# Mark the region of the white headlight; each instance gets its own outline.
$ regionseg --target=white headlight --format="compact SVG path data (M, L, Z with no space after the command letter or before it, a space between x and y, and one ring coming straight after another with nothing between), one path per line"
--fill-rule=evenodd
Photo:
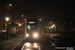
M26 34L26 37L29 37L29 34Z
M38 37L38 33L37 35L35 32L34 37Z

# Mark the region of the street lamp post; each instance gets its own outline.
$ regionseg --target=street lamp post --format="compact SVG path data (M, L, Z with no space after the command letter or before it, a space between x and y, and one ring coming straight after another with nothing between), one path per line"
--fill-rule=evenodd
M8 23L9 19L10 18L6 17L7 25L7 41L8 39Z
M24 38L27 33L27 19L23 19L25 20L25 31Z
M23 21L24 15L21 15L21 24L23 27Z
M5 30L5 2L1 5L4 5L2 6L3 14L3 30ZM5 40L5 32L2 32L2 39Z
M11 6L12 16L12 24L14 24L14 8L12 4L9 4L10 8Z

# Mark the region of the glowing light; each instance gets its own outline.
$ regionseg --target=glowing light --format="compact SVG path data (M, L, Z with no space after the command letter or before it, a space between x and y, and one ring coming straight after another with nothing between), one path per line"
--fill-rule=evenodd
M55 26L54 24L53 26Z
M30 25L26 26L29 27L30 27Z
M36 33L34 33L34 37L38 37L38 34Z
M33 21L29 22L27 22L32 24L36 22L31 22Z
M50 23L52 23L51 21Z
M2 30L2 32L6 32L6 30Z
M23 16L22 14L21 16Z
M38 20L41 21L41 19Z
M25 50L29 50L31 49L27 49Z
M18 25L21 26L21 24Z
M9 6L12 6L12 4L9 4Z
M53 26L50 27L53 28Z
M32 45L30 43L26 43L26 47L30 47Z
M27 29L30 30L31 28L31 26L29 25L27 25Z
M49 28L50 28L50 27L49 26Z
M29 34L26 34L26 37L29 37Z
M10 18L6 17L6 21L9 21L9 19Z
M37 48L37 46L38 48L37 43L32 44L34 45L34 48Z

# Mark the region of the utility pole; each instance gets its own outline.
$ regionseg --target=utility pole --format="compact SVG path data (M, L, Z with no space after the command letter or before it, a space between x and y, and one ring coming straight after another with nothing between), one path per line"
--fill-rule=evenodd
M12 11L12 24L14 24L14 7L13 6L11 7Z
M14 22L14 8L12 4L9 4L10 8L11 6L11 11L12 15L11 13L12 17L11 15L12 19L11 29L12 28L11 30L14 30L15 25ZM13 38L15 36L15 32L13 31L11 31L11 37Z
M9 4L10 8L11 6L12 18L12 24L14 24L14 8L12 4Z

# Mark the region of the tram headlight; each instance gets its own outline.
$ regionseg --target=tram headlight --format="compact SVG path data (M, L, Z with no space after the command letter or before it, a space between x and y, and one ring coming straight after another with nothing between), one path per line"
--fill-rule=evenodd
M37 35L39 34L35 33L33 35L35 38L39 36Z

